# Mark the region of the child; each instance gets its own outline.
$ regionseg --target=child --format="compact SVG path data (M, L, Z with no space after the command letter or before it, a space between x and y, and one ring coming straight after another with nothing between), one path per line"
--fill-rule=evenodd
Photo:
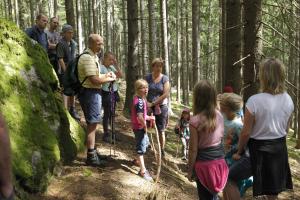
M224 159L224 152L222 144L222 140L224 133L224 124L222 115L217 108L217 94L215 87L209 82L205 80L202 80L195 85L193 93L193 114L195 115L190 118L190 129L191 135L189 147L188 172L188 178L191 182L194 171L195 173L199 199L213 200L218 198L218 194L224 187L226 183L228 174L228 167Z
M190 134L189 127L190 114L190 110L188 109L184 109L181 114L181 118L178 121L175 127L175 133L178 134L181 140L182 144L182 153L183 155L182 160L187 160L188 150Z
M145 80L141 79L140 79L135 82L135 95L133 99L133 102L131 112L131 117L132 127L135 135L136 143L136 148L138 156L138 161L140 168L139 175L143 177L145 179L149 181L153 181L152 177L151 176L147 170L145 166L143 155L146 153L146 150L149 144L149 139L147 133L147 129L146 120L155 120L155 116L147 116L147 107L145 98L146 98L148 91L148 84Z
M231 170L236 170L235 168L240 167L236 165L232 165L236 162L232 158L233 154L236 153L240 134L243 127L243 123L239 115L238 116L238 111L242 110L243 105L243 101L242 97L234 93L225 93L221 95L220 102L220 109L223 114L224 120L224 139L225 155L225 159L227 163ZM249 179L243 179L237 183L240 193L241 198L245 193L246 189L253 185L251 176ZM250 164L250 157L245 154L243 165L248 165ZM249 170L252 170L250 166L247 167L245 166L243 174L251 174Z
M242 109L243 105L243 101L242 97L234 93L225 93L221 95L220 104L220 109L223 115L224 121L224 141L225 153L226 153L225 160L230 167L233 161L232 156L235 152L237 150L237 146L240 133L243 126L243 124L240 117L238 117L237 112Z

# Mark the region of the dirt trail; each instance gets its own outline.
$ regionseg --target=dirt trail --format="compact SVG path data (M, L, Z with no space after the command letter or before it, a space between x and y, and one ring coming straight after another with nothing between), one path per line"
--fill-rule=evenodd
M177 199L197 199L196 187L195 183L190 183L185 177L186 163L175 157L177 149L177 140L170 128L167 140L167 154L163 162L159 184L149 183L137 175L139 169L131 162L135 157L135 143L134 136L131 130L130 121L121 115L121 110L119 110L116 119L116 131L121 141L116 144L115 149L115 155L109 158L107 166L102 168L89 167L85 165L85 153L79 154L76 160L70 165L63 166L60 175L53 178L45 194L31 196L30 199L35 200L107 200L156 199ZM300 200L300 181L299 160L294 159L290 159L294 183L294 192L285 192L280 195L280 200L289 200L291 199ZM113 149L111 145L102 141L102 126L99 126L95 144L102 155L110 156L110 153L114 154ZM153 151L149 151L145 157L146 165L152 175L155 175L157 167ZM248 189L245 199L252 200L251 189ZM173 127L175 122L171 118L169 127Z
M111 151L112 157L108 159L108 163L106 167L100 168L90 167L85 165L85 153L79 154L76 160L70 165L63 166L60 176L53 178L45 194L32 196L31 199L35 200L39 199L50 200L94 200L111 199L115 200L122 199L146 199L147 196L155 196L159 199L197 199L195 184L189 183L182 172L177 170L185 165L180 159L174 159L169 153L163 162L162 171L160 177L161 181L157 184L148 182L137 175L139 169L132 162L136 155L134 151L135 147L135 143L134 136L131 130L130 121L119 114L116 118L116 131L121 141L116 143L115 150L115 155L111 145L102 141L102 126L99 126L99 130L96 139L96 144L99 152L103 155L110 156ZM155 176L157 167L155 160L154 153L150 150L145 157L146 165L152 175Z

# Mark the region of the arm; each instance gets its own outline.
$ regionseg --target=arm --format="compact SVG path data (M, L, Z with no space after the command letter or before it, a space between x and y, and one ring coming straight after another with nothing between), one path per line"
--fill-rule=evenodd
M66 66L64 62L63 58L59 58L59 60L58 61L60 66L64 73L66 70Z
M106 74L100 74L100 76L95 76L97 75L91 76L88 77L88 78L91 83L95 85L100 85L104 83L114 81L116 78L114 74L110 72Z
M143 116L143 113L137 113L137 119L139 123L144 127L142 128L146 128L147 127L146 122L146 121Z
M48 41L48 48L51 49L56 49L56 44L55 43L51 43L49 39Z
M0 192L3 196L7 197L12 193L13 189L11 177L11 159L10 154L11 156L10 147L10 142L8 132L6 128L4 120L0 114L0 162Z
M161 103L164 99L169 97L170 87L169 81L165 82L164 85L163 94L157 98L154 102L150 103L150 107L154 106Z
M121 68L118 67L118 64L116 58L114 59L114 63L113 63L116 70L115 75L116 73L116 78L122 78L123 76L123 72L122 74Z
M240 159L241 156L240 156L242 152L243 152L248 141L250 137L250 134L252 130L255 121L255 117L251 114L247 108L246 108L244 120L244 125L242 130L240 136L238 144L238 149L237 153L233 155L233 159L237 160Z
M194 127L190 125L190 132L191 134L189 146L188 164L188 178L191 182L192 181L192 177L194 169L194 166L195 164L198 151L198 135L197 131Z

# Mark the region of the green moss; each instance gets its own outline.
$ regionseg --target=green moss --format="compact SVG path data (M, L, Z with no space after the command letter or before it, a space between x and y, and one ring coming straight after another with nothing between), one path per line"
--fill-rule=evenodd
M18 182L27 190L34 192L45 191L55 165L61 160L66 161L71 161L77 154L78 150L83 149L84 136L84 132L77 122L70 118L62 106L61 101L53 91L57 86L57 78L51 65L49 64L46 52L38 44L33 44L29 38L13 24L0 19L0 110L5 117L10 134L13 157L13 170Z

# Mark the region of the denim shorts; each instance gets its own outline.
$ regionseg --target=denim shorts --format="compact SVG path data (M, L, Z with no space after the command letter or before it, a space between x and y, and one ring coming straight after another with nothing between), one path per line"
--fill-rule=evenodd
M236 183L237 183L242 180L247 179L252 176L251 165L250 157L243 155L239 160L232 162L234 163L230 166L229 171L228 179Z
M161 113L159 115L155 115L155 120L157 128L160 133L165 130L166 126L167 126L168 116L168 105L166 104L164 105L160 105Z
M97 89L83 88L81 92L78 95L78 96L82 110L83 110L84 114L87 124L100 123L101 121L101 111L102 103L101 90L99 89Z
M139 129L141 130L134 130L135 137L136 143L136 150L137 154L142 155L146 153L147 148L150 143L149 142L149 138L147 134L146 134L144 129Z

